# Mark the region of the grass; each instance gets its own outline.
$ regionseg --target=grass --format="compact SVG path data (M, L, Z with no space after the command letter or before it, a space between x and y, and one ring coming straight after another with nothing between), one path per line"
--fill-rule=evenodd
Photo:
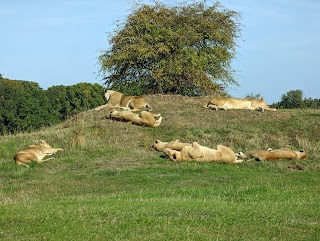
M0 240L320 240L320 235L320 179L319 150L320 110L281 110L277 112L231 111L215 111L202 108L207 99L176 96L154 96L147 96L155 111L161 113L164 117L162 125L158 128L147 128L104 119L108 112L98 112L90 111L80 114L56 126L34 132L0 137ZM308 157L307 161L247 162L235 165L220 163L171 162L160 153L148 149L156 139L166 141L178 139L188 142L197 141L201 144L214 148L218 144L228 145L236 151L246 151L258 149L286 147L306 150ZM29 169L14 165L13 157L16 152L39 139L44 139L55 147L64 147L66 151L56 156L56 160L41 164L34 164Z

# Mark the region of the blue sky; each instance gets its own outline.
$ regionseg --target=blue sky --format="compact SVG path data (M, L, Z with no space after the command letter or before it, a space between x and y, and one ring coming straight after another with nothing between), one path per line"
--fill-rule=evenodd
M132 1L124 0L59 0L51 1L29 0L14 0L6 1L2 0L0 4L0 28L1 32L0 53L0 72L5 78L33 81L38 83L43 89L55 85L71 85L82 82L86 82L104 84L97 72L98 68L97 59L100 50L108 49L108 33L116 28L115 21L124 19L130 12ZM290 90L301 89L304 93L305 97L320 98L320 68L319 64L320 48L320 0L221 0L220 2L228 9L237 11L242 13L242 39L239 39L238 57L233 61L233 66L238 72L236 79L241 86L230 86L229 93L235 97L245 97L248 93L261 94L269 104L281 100L281 95ZM160 2L172 5L182 2L178 0L164 0Z

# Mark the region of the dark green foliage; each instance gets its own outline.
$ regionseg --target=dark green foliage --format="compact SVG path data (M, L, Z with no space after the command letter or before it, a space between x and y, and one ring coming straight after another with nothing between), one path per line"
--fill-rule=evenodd
M74 114L93 108L104 103L103 96L103 87L97 84L82 83L72 86L56 86L52 87L47 90L43 90L37 83L33 82L7 79L2 78L0 81L0 135L22 131L32 131L43 126L48 126L59 122Z
M304 108L320 108L320 99L305 98L303 101Z
M237 21L240 17L239 13L225 9L218 2L210 6L206 5L206 1L171 7L156 2L153 6L147 5L138 5L127 18L125 23L120 23L110 40L111 49L102 52L99 58L102 74L105 78L107 86L113 89L131 94L154 93L175 93L192 96L207 94L223 91L227 84L236 84L231 67L231 61L235 56L236 39L239 37L240 25Z
M286 108L301 108L303 105L303 91L301 90L292 90L283 95L282 96L281 102L283 107Z
M67 118L69 113L71 109L70 104L68 100L67 87L65 86L59 85L61 86L55 86L48 88L47 92L47 96L50 98L51 102L52 109L54 109L59 110L56 117L58 120L62 120Z
M21 81L5 79L0 79L0 134L4 134L5 132L22 131L30 131L53 123L54 121L52 118L50 104L48 97L45 95L45 91L40 88L38 84L33 82Z
M76 114L86 110L91 109L104 103L103 94L105 89L100 85L98 84L81 83L71 86L55 86L48 88L47 93L51 101L53 108L58 110L59 114L58 119L61 120L68 118L68 116Z
M303 97L303 91L301 90L291 90L284 94L283 94L280 102L276 103L275 102L272 106L276 108L288 109L301 108L320 108L320 99L304 98Z

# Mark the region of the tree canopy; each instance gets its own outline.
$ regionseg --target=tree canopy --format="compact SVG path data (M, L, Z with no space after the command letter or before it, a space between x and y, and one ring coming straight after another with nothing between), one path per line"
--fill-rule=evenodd
M289 91L285 94L282 95L281 101L284 108L302 108L303 106L303 91L301 90L293 90Z
M224 91L227 84L237 84L234 78L234 71L231 66L231 61L236 56L237 39L240 34L240 13L225 9L218 1L210 6L205 1L170 7L157 1L153 5L137 4L125 21L118 24L117 29L111 35L109 41L111 48L102 52L98 59L101 66L100 73L104 77L106 85L111 88L133 94L150 93L178 93L184 95L192 95L211 94L218 91Z

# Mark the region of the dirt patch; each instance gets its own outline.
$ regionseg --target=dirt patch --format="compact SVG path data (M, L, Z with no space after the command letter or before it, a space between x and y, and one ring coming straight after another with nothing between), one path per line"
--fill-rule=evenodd
M301 171L305 170L304 166L297 164L293 165L288 166L288 169L293 170Z

